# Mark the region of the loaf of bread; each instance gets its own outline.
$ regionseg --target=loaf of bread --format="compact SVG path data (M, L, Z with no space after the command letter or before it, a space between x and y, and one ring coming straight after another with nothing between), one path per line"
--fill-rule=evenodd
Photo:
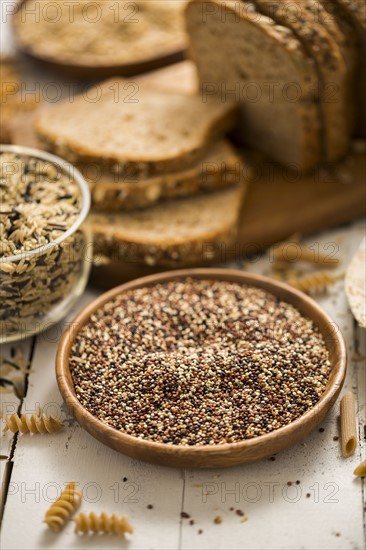
M194 197L173 200L157 204L147 209L132 212L106 213L93 213L91 217L95 249L95 264L103 263L105 259L114 263L126 262L164 267L175 266L185 263L193 263L202 264L208 261L224 261L235 242L238 221L245 188L242 184L228 189L198 195Z
M116 174L95 165L82 165L78 167L90 185L94 210L103 211L129 210L148 207L161 200L169 199L194 195L201 192L227 187L237 184L249 175L249 170L227 140L221 140L212 144L204 157L189 168L178 172L142 179L131 178L127 180L122 179Z
M85 162L95 162L107 166L122 178L144 178L183 170L199 160L205 153L211 141L232 127L236 119L236 104L232 102L223 102L218 98L209 98L205 102L198 96L190 96L182 94L170 94L148 89L140 89L138 84L119 79L112 79L94 87L90 92L77 96L72 102L64 101L41 113L36 120L35 127L40 143L47 149L74 163Z
M319 78L320 88L319 92L322 119L323 135L324 159L328 162L333 162L343 156L348 151L350 137L354 129L354 120L353 105L354 101L350 102L350 75L349 77L351 59L346 56L345 49L342 45L343 39L342 33L334 20L329 17L321 3L313 0L254 0L259 10L270 16L279 24L290 28L301 42L308 53L315 61Z
M366 138L366 4L364 0L322 0L326 7L329 13L338 15L338 19L343 23L341 24L351 29L349 34L356 43L358 58L356 77L354 81L354 86L356 94L356 108L357 134L359 137Z
M278 162L304 170L316 167L322 159L322 115L319 103L319 79L315 62L291 29L277 23L270 17L263 15L249 2L210 0L194 0L187 6L187 26L190 38L190 50L192 58L197 64L203 92L210 97L215 94L226 100L235 98L241 105L241 132L244 142L259 149Z

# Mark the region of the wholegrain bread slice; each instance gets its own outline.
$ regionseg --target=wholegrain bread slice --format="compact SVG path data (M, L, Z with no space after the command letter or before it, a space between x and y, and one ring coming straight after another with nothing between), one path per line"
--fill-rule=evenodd
M114 263L121 262L139 263L151 266L172 266L184 263L205 263L209 260L218 260L223 259L227 249L235 240L237 227L244 189L243 184L228 189L201 194L194 197L173 200L157 204L147 209L131 212L109 213L94 213L90 216L94 239L94 260L97 264L105 258Z
M343 8L347 11L354 21L358 28L366 34L366 5L364 0L335 0L335 3L337 3Z
M356 75L354 81L354 88L357 100L353 101L356 109L356 120L357 124L356 133L358 137L366 138L366 3L362 0L322 0L322 3L330 14L337 20L342 27L347 38L353 44L356 49Z
M203 91L214 91L223 98L236 97L241 103L242 137L247 144L262 151L278 162L304 170L312 169L322 160L321 123L318 92L318 77L314 61L307 53L301 43L289 28L275 23L273 19L258 12L253 4L246 2L211 0L194 0L187 6L187 26L191 44L190 49L192 58L196 61Z
M183 11L187 0L121 0L93 0L79 0L75 2L61 1L54 2L56 9L56 14L51 16L51 11L38 0L28 0L20 5L13 18L13 25L16 38L20 46L38 57L59 63L92 67L96 65L101 66L136 63L152 56L156 56L186 48ZM32 13L38 15L32 17Z
M147 207L161 200L190 196L205 191L228 187L239 183L243 178L247 179L249 175L249 168L238 155L228 141L220 140L212 145L205 156L191 167L179 172L142 179L131 178L128 182L106 170L102 171L99 166L94 165L90 174L89 166L78 166L89 184L91 189L93 206L95 210L113 211L120 210L128 210Z
M204 102L201 97L181 94L169 94L150 89L142 89L137 85L121 79L113 79L96 86L87 94L80 94L73 102L65 101L41 113L35 122L35 128L41 143L45 148L73 162L98 162L103 163L123 178L140 177L147 177L181 170L191 165L203 156L210 142L233 127L236 116L236 105L232 102L223 103L217 98L209 98ZM97 98L97 101L90 101L90 97Z
M327 162L333 162L346 154L349 146L350 137L354 129L354 117L349 98L349 64L343 55L343 51L339 43L342 37L341 32L325 14L325 9L319 1L309 0L254 0L257 8L265 14L271 16L277 23L289 27L301 42L308 54L315 60L320 84L320 103L322 111L324 151L324 157ZM338 30L338 37L332 34Z

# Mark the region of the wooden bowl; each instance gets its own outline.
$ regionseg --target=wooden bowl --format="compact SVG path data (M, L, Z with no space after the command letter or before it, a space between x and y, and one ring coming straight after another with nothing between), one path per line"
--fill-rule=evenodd
M16 25L12 22L12 26L17 48L24 56L41 64L46 68L64 76L69 76L81 79L99 80L115 76L121 76L128 77L137 75L145 72L155 70L182 61L185 57L186 45L182 43L181 47L167 47L157 52L151 52L148 57L127 63L103 64L93 64L83 63L76 57L73 63L60 60L56 60L45 53L43 55L35 53L29 48L22 45L18 35ZM29 0L21 0L14 11L15 15L21 8L23 3Z
M65 332L59 345L56 361L57 380L61 394L78 422L96 439L118 451L132 457L154 463L177 467L202 468L227 467L257 460L274 454L298 442L320 423L335 402L343 384L346 370L346 350L343 338L333 321L311 298L287 285L265 277L234 270L209 268L205 269L188 269L157 274L135 280L115 288L102 295L80 312ZM70 349L81 327L88 322L91 315L106 302L125 291L158 283L180 279L188 276L192 278L221 280L256 286L269 292L292 305L316 324L323 336L330 355L331 371L327 386L317 405L295 421L271 433L240 442L217 445L180 446L142 440L126 434L106 425L91 414L77 400L69 367L69 359Z

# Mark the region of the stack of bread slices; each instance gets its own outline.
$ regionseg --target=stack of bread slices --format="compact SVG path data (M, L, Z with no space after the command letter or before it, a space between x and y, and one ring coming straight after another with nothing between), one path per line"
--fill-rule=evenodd
M358 129L358 135L366 136L366 79L365 75L366 5L365 0L289 0L192 0L188 6L187 17L191 56L197 64L203 93L237 100L241 110L241 133L244 142L262 151L276 161L299 170L311 170L323 163L332 163L347 154L352 137Z
M166 93L151 89L131 89L130 84L121 79L113 79L96 86L93 90L52 107L39 114L35 122L35 127L39 141L44 148L68 160L81 170L91 187L93 204L91 220L94 235L96 262L110 261L118 265L128 262L158 267L203 264L209 260L219 260L225 246L230 246L235 240L240 209L246 185L247 171L242 161L224 136L233 126L237 117L237 105L211 97L205 102L198 96Z

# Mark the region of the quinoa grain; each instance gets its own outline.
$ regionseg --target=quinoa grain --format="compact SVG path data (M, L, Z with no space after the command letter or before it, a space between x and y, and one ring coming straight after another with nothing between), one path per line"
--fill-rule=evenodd
M224 444L252 438L271 432L297 419L317 403L325 388L330 370L329 356L323 338L311 320L304 317L293 306L258 288L229 282L191 279L187 278L128 291L119 295L92 314L90 320L78 333L71 352L70 367L77 398L84 407L104 423L127 434L146 440L161 442L171 445Z

